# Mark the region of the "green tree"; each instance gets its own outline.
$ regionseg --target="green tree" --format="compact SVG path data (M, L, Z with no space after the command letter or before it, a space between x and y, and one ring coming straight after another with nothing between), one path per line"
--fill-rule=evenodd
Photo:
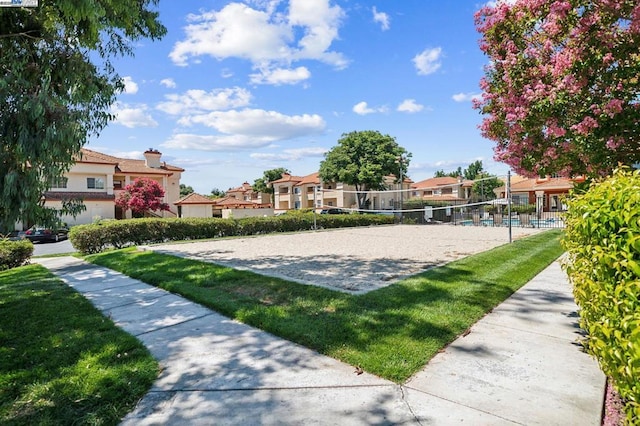
M434 177L438 178L439 177L452 177L457 178L457 177L462 175L462 170L460 166L456 171L448 172L449 173L443 171L442 169L435 172Z
M70 0L47 0L32 8L0 8L0 50L2 58L0 62L0 135L2 142L0 149L0 230L13 229L15 221L53 223L60 214L76 214L83 210L82 204L76 200L66 200L60 211L45 207L41 200L50 182L60 178L72 165L90 136L98 134L112 117L108 109L124 86L114 69L113 62L116 57L132 53L134 43L141 38L157 39L165 34L166 30L158 20L158 13L153 10L159 0L96 0L89 2Z
M184 184L180 184L180 197L183 197L195 192L193 188Z
M396 142L395 138L388 135L384 135L377 131L355 131L344 135L338 140L338 144L325 154L325 158L320 165L319 175L322 180L328 182L339 182L356 186L358 207L361 210L365 205L367 196L366 190L385 190L384 177L389 175L406 176L411 155Z
M464 170L461 174L465 179L469 180L473 180L477 179L480 174L484 173L483 164L481 160L477 160L472 163L466 168Z
M478 173L475 177L475 181L472 188L472 193L479 197L480 199L485 200L489 199L490 200L496 198L496 194L493 191L494 189L504 185L504 182L503 182L495 176L494 176L482 171Z
M213 188L211 191L211 193L210 198L214 198L212 199L224 197L226 193L223 191L217 188Z
M273 203L275 202L274 195L274 189L268 184L281 178L285 174L290 174L291 172L285 168L281 167L264 171L262 177L255 180L252 186L253 190L257 192L267 193L270 194L271 202Z

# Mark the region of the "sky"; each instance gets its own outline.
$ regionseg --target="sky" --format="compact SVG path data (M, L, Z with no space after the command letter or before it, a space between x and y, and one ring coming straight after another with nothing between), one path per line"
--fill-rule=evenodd
M317 171L325 153L336 145L344 133L374 129L393 138L412 155L407 175L415 182L432 177L437 170L448 172L482 159L485 170L502 176L509 168L493 160L493 142L483 138L478 128L482 116L472 108L472 98L480 95L479 82L488 61L478 47L479 35L474 27L473 14L483 5L482 1L466 0L245 0L225 1L217 0L159 1L160 19L169 32L159 41L141 40L135 43L134 56L118 59L115 66L126 87L111 110L117 118L85 147L122 158L143 158L142 152L150 148L161 150L165 162L185 169L181 182L203 195L253 182L267 170L282 166L300 177Z

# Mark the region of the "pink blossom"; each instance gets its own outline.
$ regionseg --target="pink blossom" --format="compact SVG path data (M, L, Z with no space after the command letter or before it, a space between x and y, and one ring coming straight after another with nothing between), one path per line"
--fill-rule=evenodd
M589 135L592 130L599 127L598 122L594 118L590 116L586 116L581 122L571 127L572 130L576 131L576 133L583 135Z
M611 150L615 150L621 145L622 141L619 139L613 138L609 138L606 143L606 147Z
M604 108L605 113L609 115L609 117L613 117L616 114L622 112L623 108L623 101L619 99L611 99Z

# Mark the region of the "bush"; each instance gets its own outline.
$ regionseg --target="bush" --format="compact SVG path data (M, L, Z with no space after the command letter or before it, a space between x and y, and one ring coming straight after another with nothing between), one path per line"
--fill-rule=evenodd
M121 248L133 245L159 243L171 241L190 240L226 237L231 236L244 236L280 232L296 232L314 229L314 216L311 212L299 214L289 214L276 217L255 217L240 219L202 218L166 219L151 218L108 221L101 221L91 224L74 226L69 233L69 238L75 249L84 254L95 254L110 248ZM315 225L320 228L332 228L386 224L393 224L393 217L378 215L315 215Z
M8 239L0 239L0 271L18 267L27 264L33 253L34 248L32 243L28 240L12 241Z
M596 357L604 373L609 377L623 399L628 423L635 424L640 421L640 321L640 171L619 170L611 177L599 183L593 183L587 192L568 201L568 211L566 215L566 233L563 243L569 255L565 266L574 287L574 295L580 308L581 327L589 334L585 344L588 351Z
M535 204L512 204L511 209L512 213L526 214L536 213L536 208ZM505 209L506 211L506 206Z

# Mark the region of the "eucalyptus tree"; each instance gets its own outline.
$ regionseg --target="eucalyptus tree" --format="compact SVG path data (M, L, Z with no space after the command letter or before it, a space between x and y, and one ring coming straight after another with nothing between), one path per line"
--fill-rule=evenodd
M60 211L43 205L43 193L71 167L89 138L100 133L112 117L110 107L124 87L123 81L115 70L113 60L118 57L132 54L134 44L141 38L158 39L166 33L166 29L160 22L156 9L158 0L95 0L91 1L61 0L39 1L38 7L0 7L0 139L0 231L12 229L17 220L45 223L54 221L60 214L74 214L83 210L82 203L77 200L65 200Z

